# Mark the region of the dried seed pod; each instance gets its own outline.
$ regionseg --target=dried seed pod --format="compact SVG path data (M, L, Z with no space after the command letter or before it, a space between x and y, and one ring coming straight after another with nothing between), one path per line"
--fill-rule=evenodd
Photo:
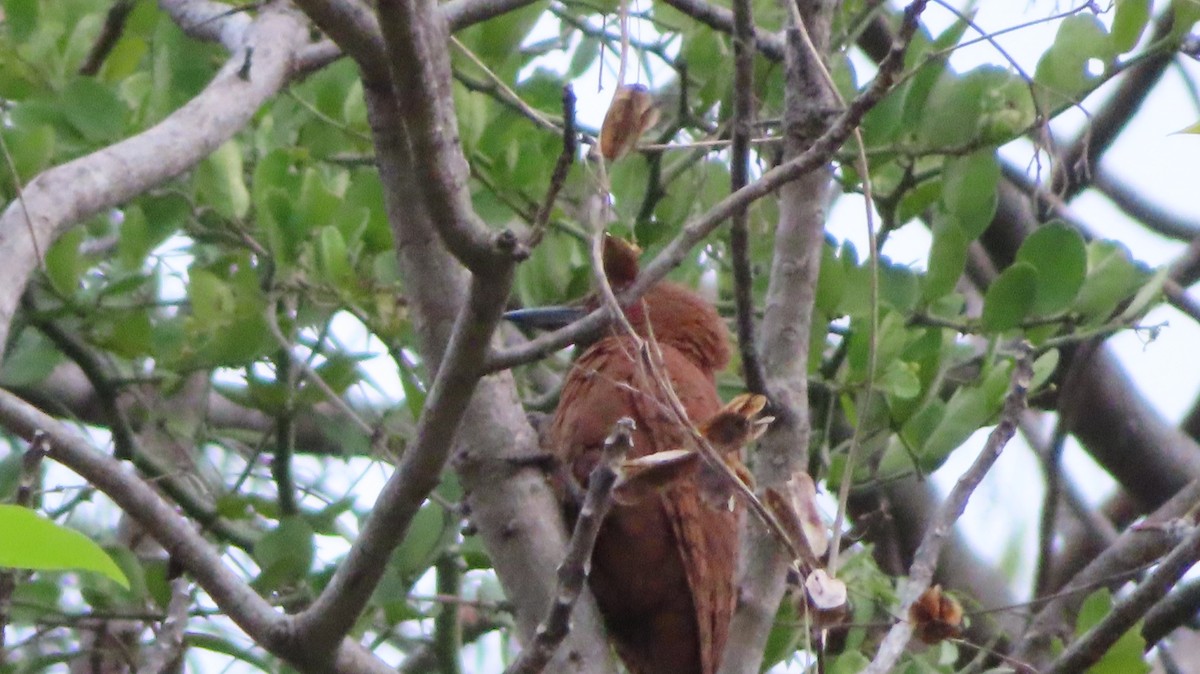
M614 501L624 506L639 502L661 489L677 481L694 475L701 462L698 453L688 450L677 449L663 451L624 461L622 465L623 478L615 487L613 493Z
M774 419L770 417L758 417L759 413L764 409L767 401L766 397L758 394L739 394L718 412L700 426L700 431L719 453L725 456L734 455L749 443L759 438Z
M963 610L958 601L948 594L943 594L941 586L935 584L925 590L909 609L909 620L913 625L916 636L926 644L934 644L949 638L955 638L961 633Z
M633 242L605 233L602 250L602 262L606 276L614 289L624 288L635 281L639 271L639 260L642 250Z
M828 531L820 515L816 501L816 489L811 477L805 472L796 472L781 491L768 487L764 501L798 549L811 551L813 558L804 561L814 565L818 564L818 560L827 552L829 541Z
M829 576L825 570L817 568L805 578L804 586L807 609L811 609L815 627L826 628L842 624L848 616L848 597L846 584L839 579Z
M615 92L601 128L599 143L602 156L609 161L615 161L632 150L644 133L659 120L659 112L647 88L642 84L621 85Z

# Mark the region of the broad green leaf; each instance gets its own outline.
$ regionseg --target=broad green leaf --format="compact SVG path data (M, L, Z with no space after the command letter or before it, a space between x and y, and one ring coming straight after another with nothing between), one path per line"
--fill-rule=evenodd
M986 291L981 318L981 323L984 329L990 332L1004 332L1017 326L1030 312L1034 305L1039 279L1039 275L1034 266L1026 262L1016 262L1002 272Z
M915 398L921 392L921 383L917 373L917 369L913 364L902 361L892 361L885 366L882 373L876 380L876 387L884 392L890 397L906 400Z
M94 143L110 142L120 138L125 128L128 110L112 89L95 79L82 77L72 81L59 96L67 121L87 142Z
M980 385L960 388L951 397L937 425L918 450L922 468L927 471L933 471L942 464L947 457L976 431L988 423L999 410L1008 388L1009 365L994 367Z
M1200 19L1200 0L1172 0L1171 5L1171 10L1174 14L1174 21L1172 27L1172 35L1176 37L1184 35L1190 32L1192 28Z
M4 128L0 131L4 138L4 144L10 155L17 175L23 184L43 169L51 164L56 152L56 136L53 126L46 124L23 125L18 128ZM14 194L11 172L6 165L0 175L0 186L9 194Z
M943 167L942 204L950 220L958 226L968 241L978 238L990 225L998 203L997 190L1000 174L1000 169L993 150L987 149L959 157L952 156L947 158Z
M1111 30L1111 39L1114 50L1119 53L1129 52L1138 42L1149 20L1151 0L1116 0L1116 7Z
M25 386L39 382L49 375L64 358L54 345L38 331L33 329L20 330L15 342L8 348L6 356L0 363L0 384L9 387Z
M1038 63L1034 77L1043 111L1049 113L1074 103L1098 81L1099 75L1092 72L1089 62L1096 58L1106 67L1110 60L1115 56L1109 36L1100 20L1092 13L1081 13L1064 19L1060 26L1053 45L1042 56Z
M1144 653L1146 645L1141 633L1142 621L1132 627L1113 644L1096 663L1088 669L1088 674L1143 674L1151 669L1145 660ZM1112 611L1113 603L1110 591L1106 588L1102 588L1089 595L1082 604L1076 622L1076 635L1081 636L1104 619Z
M275 529L264 535L254 547L253 555L261 571L254 584L257 589L264 592L278 589L299 582L310 572L315 553L314 530L303 517L297 515L283 518Z
M24 42L31 36L38 24L40 0L4 0L2 4L4 13L5 29L11 33L14 40L18 42Z
M966 263L969 241L958 225L943 218L937 218L933 228L933 237L927 265L927 272L923 280L923 298L928 302L939 298L952 292L962 274Z
M129 588L129 580L114 561L101 547L81 533L61 526L24 507L0 504L0 541L4 541L4 545L0 546L0 567L47 571L59 571L72 570L94 572L112 580L123 588Z
M352 280L354 273L345 241L340 231L335 226L326 226L320 230L317 242L317 250L318 266L325 279L336 286L341 287L347 284Z
M80 251L86 233L84 229L78 227L65 232L49 249L45 255L45 273L55 291L64 296L73 296L79 289L80 281L87 265Z
M998 66L981 66L961 75L946 70L937 82L920 114L914 119L912 128L916 129L918 142L924 147L956 149L980 140L999 143L1009 139L1035 121L1028 87L1019 77Z
M196 172L196 183L200 195L217 213L230 220L240 220L248 213L250 202L250 195L245 183L241 149L236 141L231 140L224 143L198 166Z
M1073 228L1061 222L1052 222L1040 227L1025 239L1017 253L1016 260L1031 264L1039 272L1036 294L1031 313L1044 315L1052 314L1067 308L1076 297L1083 284L1087 271L1087 251L1083 237Z
M1088 246L1088 274L1081 289L1072 306L1073 310L1081 314L1090 321L1097 322L1106 321L1119 304L1135 292L1143 283L1147 275L1132 259L1128 250L1123 244L1111 241L1093 241Z
M815 302L815 306L827 315L839 315L838 307L841 299L845 292L847 280L845 270L837 261L833 246L827 241L822 244L822 260L819 273Z
M1033 375L1029 387L1029 391L1036 391L1048 382L1058 367L1060 357L1058 349L1051 349L1037 358L1033 364Z
M450 541L449 536L455 532L449 525L447 515L441 506L430 503L422 507L413 518L403 541L393 554L390 562L408 583L415 582L424 571L435 562L442 549Z

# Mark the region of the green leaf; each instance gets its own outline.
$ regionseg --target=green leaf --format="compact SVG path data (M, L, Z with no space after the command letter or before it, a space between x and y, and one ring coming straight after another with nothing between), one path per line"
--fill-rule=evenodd
M1096 58L1107 66L1115 55L1107 32L1097 16L1090 13L1081 13L1068 17L1061 23L1053 45L1043 55L1039 61L1034 76L1038 96L1044 111L1051 112L1075 103L1099 80L1100 75L1092 73L1088 62Z
M80 281L87 265L79 249L87 232L83 228L77 227L66 232L50 247L45 256L45 272L56 293L65 296L73 296L79 289Z
M413 518L403 541L393 554L391 563L402 578L411 584L434 563L455 532L453 527L448 526L448 518L443 507L430 503L422 507Z
M1137 320L1154 304L1162 299L1164 286L1169 279L1171 270L1169 266L1165 265L1157 270L1136 293L1128 305L1122 312L1118 319L1123 322L1131 322Z
M1171 10L1174 14L1174 21L1172 27L1172 37L1178 37L1186 34L1191 31L1193 26L1200 20L1200 0L1173 0L1171 3Z
M112 89L95 79L82 77L72 81L61 94L58 99L63 107L63 111L69 124L86 140L93 143L109 142L120 138L124 132L128 109Z
M264 535L254 546L253 555L261 570L259 577L254 582L254 586L261 592L272 591L298 582L308 575L311 568L315 553L314 530L302 516L296 515L282 518L276 528Z
M1016 256L1016 261L1030 263L1038 273L1038 283L1032 313L1045 315L1052 314L1067 308L1079 293L1087 273L1087 249L1082 236L1073 228L1061 222L1052 222L1040 227L1025 239Z
M965 266L969 241L959 226L943 218L936 218L933 228L933 237L927 266L928 270L923 280L922 296L927 302L935 300L952 292L961 276Z
M1144 281L1146 274L1132 259L1128 249L1122 243L1111 241L1093 241L1088 246L1088 274L1071 308L1093 322L1102 322L1107 320L1118 305L1136 291Z
M340 231L335 226L326 226L321 229L318 237L317 246L318 267L327 280L336 286L344 286L352 280L354 274L346 244Z
M28 40L38 25L38 21L40 0L3 0L5 27L11 33L14 40L21 42Z
M1142 622L1141 620L1121 636L1104 654L1101 659L1088 669L1088 674L1143 674L1151 670L1144 657L1145 641L1141 634ZM1082 604L1076 622L1076 635L1081 636L1104 619L1112 611L1113 601L1110 591L1106 588L1102 588L1089 595Z
M990 332L1002 332L1016 327L1030 312L1034 304L1039 278L1037 270L1028 262L1016 262L1002 272L986 291L981 318L981 323L984 329Z
M936 83L919 115L914 118L912 128L916 129L916 140L921 146L933 149L954 149L980 141L1000 143L1010 139L1035 121L1035 115L1028 87L1019 77L998 66L981 66L961 75L948 71L944 72Z
M201 197L222 216L231 220L239 220L247 214L250 204L250 195L245 183L241 148L235 141L231 140L224 143L197 167L196 176L197 186Z
M968 241L978 238L989 226L996 210L998 199L996 191L1000 176L1000 169L993 150L987 149L963 156L952 156L947 158L943 167L942 206L952 221L959 226Z
M24 386L43 381L64 358L57 348L36 329L21 330L14 344L9 347L7 356L0 364L0 383L6 387Z
M1119 53L1129 52L1138 42L1149 20L1151 0L1116 0L1116 9L1112 23L1111 40L1114 50Z
M81 533L61 526L24 507L0 504L0 541L4 541L4 545L0 546L0 567L34 570L74 570L94 572L110 579L124 588L129 588L129 580L113 560L101 547Z

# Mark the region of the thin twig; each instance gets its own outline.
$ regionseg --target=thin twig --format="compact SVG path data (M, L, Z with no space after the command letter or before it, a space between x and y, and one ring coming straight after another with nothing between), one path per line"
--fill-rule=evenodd
M105 60L117 43L123 33L126 21L136 3L132 0L118 0L109 9L100 33L97 37L84 62L77 71L80 76L95 76L99 71Z
M733 91L734 116L731 125L731 191L735 192L749 183L750 145L754 113L754 29L752 3L748 0L734 0L733 5L734 31L733 45L735 65ZM749 248L748 207L743 207L733 213L730 232L730 251L732 260L738 345L746 387L751 393L766 394L766 376L758 354L754 319L753 280Z
M575 129L576 99L572 86L568 83L563 88L562 98L563 110L562 150L555 164L545 198L535 216L531 231L527 240L527 246L532 249L541 241L558 195L565 182L571 166L576 156L578 143Z
M927 530L915 554L901 597L900 615L907 616L910 608L930 584L941 548L949 535L956 520L961 516L971 495L998 458L1003 448L1016 432L1020 416L1026 406L1026 398L1032 377L1032 347L1027 343L1022 343L1015 363L1009 392L998 424L989 435L984 447L972 465L958 480ZM874 659L862 674L884 674L892 669L913 636L913 625L905 618L894 624L881 644Z
M558 587L555 598L546 618L538 627L532 640L506 670L504 674L536 674L542 672L569 631L569 621L572 610L586 580L588 564L604 517L611 505L611 491L617 479L620 463L632 449L632 432L636 429L633 420L623 416L605 441L602 457L588 478L588 489L563 561L558 570Z

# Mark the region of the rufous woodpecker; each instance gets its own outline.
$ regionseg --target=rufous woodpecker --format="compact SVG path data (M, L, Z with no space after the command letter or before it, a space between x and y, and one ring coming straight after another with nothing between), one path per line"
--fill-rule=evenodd
M720 663L735 602L735 575L741 505L729 498L716 502L702 494L702 471L694 471L631 503L615 503L601 526L592 556L589 583L617 652L632 674L712 674ZM639 356L637 340L615 325L582 352L568 373L545 442L572 480L583 486L599 458L604 442L619 418L630 417L636 422L630 459L668 450L694 447L690 430L675 416L659 383ZM661 355L661 370L668 378L691 423L699 428L722 409L714 378L729 362L730 348L726 327L713 307L694 291L666 280L653 286L624 312L638 336L653 341ZM609 284L620 293L638 274L637 249L611 237L605 242L604 263Z

